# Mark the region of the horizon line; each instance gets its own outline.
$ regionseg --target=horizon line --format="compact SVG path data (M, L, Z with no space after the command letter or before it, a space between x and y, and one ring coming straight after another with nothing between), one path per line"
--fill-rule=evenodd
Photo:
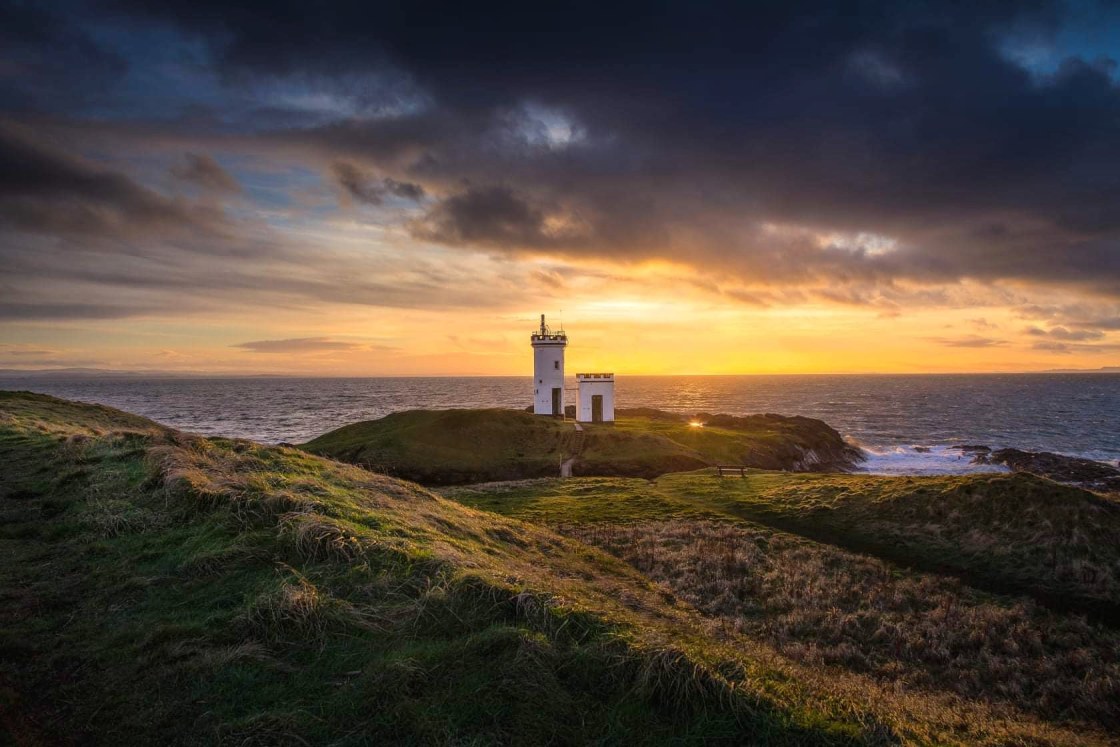
M0 379L14 379L43 376L82 378L144 377L199 378L279 378L334 379L368 378L372 379L489 378L532 378L532 374L484 374L480 373L426 374L346 374L334 373L182 371L154 370L57 368L53 369L0 369ZM1071 368L994 371L961 370L957 371L878 371L856 372L753 372L731 373L615 373L619 376L640 377L732 377L755 376L923 376L990 375L1073 374L1097 374L1120 373L1120 365L1094 368Z

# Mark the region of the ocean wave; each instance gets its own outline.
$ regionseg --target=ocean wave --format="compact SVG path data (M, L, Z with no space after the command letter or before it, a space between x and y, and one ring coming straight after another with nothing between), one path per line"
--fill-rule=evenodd
M860 472L883 475L943 475L985 473L1005 473L1010 471L1004 465L981 464L974 463L970 454L964 453L958 448L941 445L931 446L916 445L912 446L900 446L878 449L861 446L867 458L859 467Z

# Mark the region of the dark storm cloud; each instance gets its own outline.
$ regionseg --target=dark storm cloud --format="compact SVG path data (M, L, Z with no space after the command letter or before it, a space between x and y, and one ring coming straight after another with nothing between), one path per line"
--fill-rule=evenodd
M94 166L36 141L0 123L0 227L35 233L105 235L121 238L152 230L187 229L198 232L215 228L222 222L220 214L211 209L194 206L170 199L139 184L124 174Z
M171 173L178 179L218 193L237 193L241 191L241 187L235 179L212 157L204 154L186 153L182 162L174 164L171 169Z
M76 303L43 301L25 302L10 302L5 300L0 302L0 319L8 321L49 320L57 321L83 319L120 319L144 315L157 309L156 307L133 306L109 303Z
M64 3L5 2L0 2L0 107L9 111L65 111L101 98L105 89L124 74L128 65L126 59L95 41L87 32L77 14Z
M1120 171L1109 166L1120 159L1120 98L1107 66L1070 60L1043 81L1004 58L997 47L1002 32L1023 26L1056 29L1063 9L1060 5L1011 3L932 7L922 3L848 4L681 5L542 8L520 4L489 14L457 4L403 10L345 4L329 17L306 18L299 9L262 11L244 5L229 12L204 4L165 8L177 21L201 30L222 28L230 37L218 56L225 70L284 75L295 65L324 74L350 72L360 66L407 71L431 94L434 103L418 113L297 133L402 167L446 195L418 225L421 236L451 244L613 255L721 258L725 266L776 284L823 277L862 282L898 278L948 283L965 277L1082 284L1104 294L1120 294ZM508 112L534 98L571 117L584 139L539 150L509 137ZM758 234L760 223L790 223L827 231L874 232L901 240L890 255L869 254L856 247L819 247ZM544 216L556 211L580 216L580 231L543 231ZM455 183L505 184L461 193Z
M392 308L477 308L518 299L523 291L511 280L492 275L490 288L456 282L464 275L451 261L435 267L383 258L331 253L330 248L315 246L315 261L308 262L308 245L297 236L251 219L228 220L219 209L165 196L121 172L97 165L32 139L26 132L0 127L0 319L8 322L132 318L150 316L189 316L194 313L245 307L303 309L329 302Z
M158 24L202 46L230 104L184 123L150 110L146 116L179 139L223 138L226 145L306 159L357 203L382 206L390 196L421 201L425 213L407 224L415 237L452 246L621 260L669 259L740 280L752 288L721 290L725 298L769 298L761 284L785 293L816 283L816 297L895 310L907 302L898 284L949 285L965 279L1070 287L1106 298L1120 298L1120 100L1110 49L1074 50L1050 70L1027 69L1007 52L1019 35L1048 39L1074 18L1075 6L1054 2L929 3L919 2L608 3L506 4L484 11L465 3L387 4L342 2L321 13L296 3L197 2L76 4L68 20L47 28L71 34L82 17L115 23L122 34L139 24ZM113 53L136 61L125 43ZM938 303L935 293L922 291L922 302ZM190 90L175 110L189 110Z
M543 211L531 205L506 186L477 187L472 187L451 196L432 208L424 218L413 226L413 234L421 238L448 244L510 247L575 246L579 238L564 230L550 231Z
M364 204L377 206L382 204L387 196L393 196L412 201L420 201L426 194L420 185L388 178L376 179L352 163L342 161L338 161L331 165L334 178L350 198Z

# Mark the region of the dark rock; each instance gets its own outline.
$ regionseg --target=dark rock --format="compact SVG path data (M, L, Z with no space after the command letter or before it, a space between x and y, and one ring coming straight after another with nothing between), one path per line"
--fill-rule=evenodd
M1015 471L1026 472L1049 478L1055 481L1077 485L1089 489L1106 492L1120 492L1120 469L1105 463L1077 457L1073 457L1049 452L1030 452L1012 448L1008 448L991 452L987 459L987 463L1004 465Z
M949 447L949 449L960 451L962 455L971 457L971 463L976 464L989 464L989 456L992 450L990 447L984 445L962 444L958 444Z
M951 449L958 450L965 454L989 454L992 450L991 448L985 445L961 444L957 444L949 447Z

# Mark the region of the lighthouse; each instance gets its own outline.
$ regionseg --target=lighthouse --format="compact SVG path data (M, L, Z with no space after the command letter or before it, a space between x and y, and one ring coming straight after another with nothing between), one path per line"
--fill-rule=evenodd
M534 414L564 417L564 352L569 340L562 329L554 333L546 324L545 315L541 314L540 328L531 334L531 345L534 351Z

